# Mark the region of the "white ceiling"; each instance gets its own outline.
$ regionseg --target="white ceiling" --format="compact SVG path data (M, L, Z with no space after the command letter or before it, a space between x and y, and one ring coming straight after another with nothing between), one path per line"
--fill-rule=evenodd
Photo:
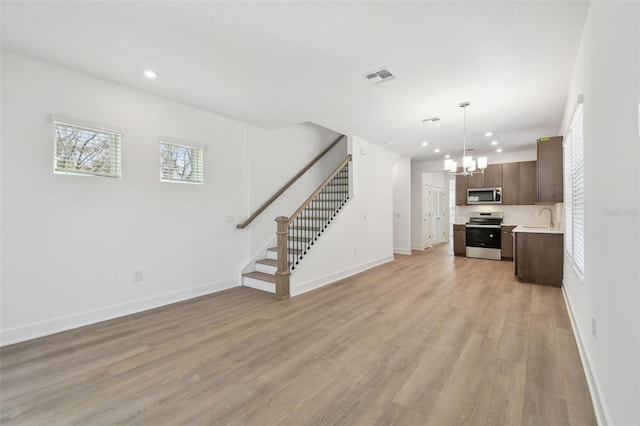
M467 145L478 152L494 152L484 132L491 130L505 152L533 149L536 138L557 134L567 94L571 73L588 4L583 1L562 1L296 2L94 2L76 1L54 2L1 2L2 47L246 122L272 129L308 120L346 134L355 134L375 143L393 142L386 147L419 160L437 160L447 153L458 156L462 146L462 111L458 103L467 100L472 104L467 109ZM397 79L378 85L370 84L363 76L384 66L397 75ZM159 75L156 81L144 80L142 71L153 68ZM440 122L423 124L422 119L438 115Z

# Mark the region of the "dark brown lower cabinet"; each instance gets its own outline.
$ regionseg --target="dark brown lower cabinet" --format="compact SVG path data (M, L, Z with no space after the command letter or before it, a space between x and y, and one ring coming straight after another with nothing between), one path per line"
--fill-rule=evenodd
M513 259L514 254L513 239L513 234L512 232L515 226L501 226L501 257L504 259Z
M466 256L466 229L465 225L453 225L454 233L454 255L459 256Z
M515 273L519 280L526 283L531 283L540 284L558 287L562 287L563 269L563 234L541 233L515 232Z

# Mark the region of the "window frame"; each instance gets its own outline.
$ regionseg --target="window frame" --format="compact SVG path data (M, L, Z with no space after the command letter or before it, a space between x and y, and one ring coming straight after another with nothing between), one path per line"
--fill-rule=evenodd
M584 170L584 105L582 96L579 96L577 104L568 127L564 141L565 171L565 254L574 271L581 281L584 281L585 252L585 231Z
M54 174L66 175L91 176L117 178L121 178L122 170L122 140L125 133L118 130L104 126L91 123L86 123L79 120L52 116L53 132L53 170ZM107 136L109 162L109 171L105 172L65 167L60 166L61 162L60 153L58 129L63 127L66 129L71 128L77 131L91 132Z
M163 183L182 183L200 185L204 185L204 154L205 148L201 146L187 142L175 140L168 138L160 138L159 142L160 162L160 181ZM192 162L195 162L195 167L192 169L196 176L190 179L172 178L165 178L163 172L164 163L163 160L163 146L170 146L183 149L191 150L192 154Z

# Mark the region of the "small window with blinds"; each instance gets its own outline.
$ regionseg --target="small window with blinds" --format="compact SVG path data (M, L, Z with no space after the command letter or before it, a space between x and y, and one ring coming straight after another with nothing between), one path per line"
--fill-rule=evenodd
M122 134L104 129L94 128L58 121L54 121L55 144L54 173L115 177L121 177L121 142Z
M572 119L565 140L564 152L565 160L565 214L566 218L565 225L565 250L575 270L581 277L584 273L584 227L585 223L584 214L584 166L583 147L584 143L583 136L583 105L581 97Z
M160 143L160 177L162 182L177 182L203 184L203 149L201 148L162 141Z

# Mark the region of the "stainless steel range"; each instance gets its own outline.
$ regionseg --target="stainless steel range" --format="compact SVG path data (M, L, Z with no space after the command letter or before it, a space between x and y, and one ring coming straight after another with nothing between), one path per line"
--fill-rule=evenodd
M503 212L470 212L469 217L469 221L466 225L466 257L496 260L501 260L501 225L503 218Z

